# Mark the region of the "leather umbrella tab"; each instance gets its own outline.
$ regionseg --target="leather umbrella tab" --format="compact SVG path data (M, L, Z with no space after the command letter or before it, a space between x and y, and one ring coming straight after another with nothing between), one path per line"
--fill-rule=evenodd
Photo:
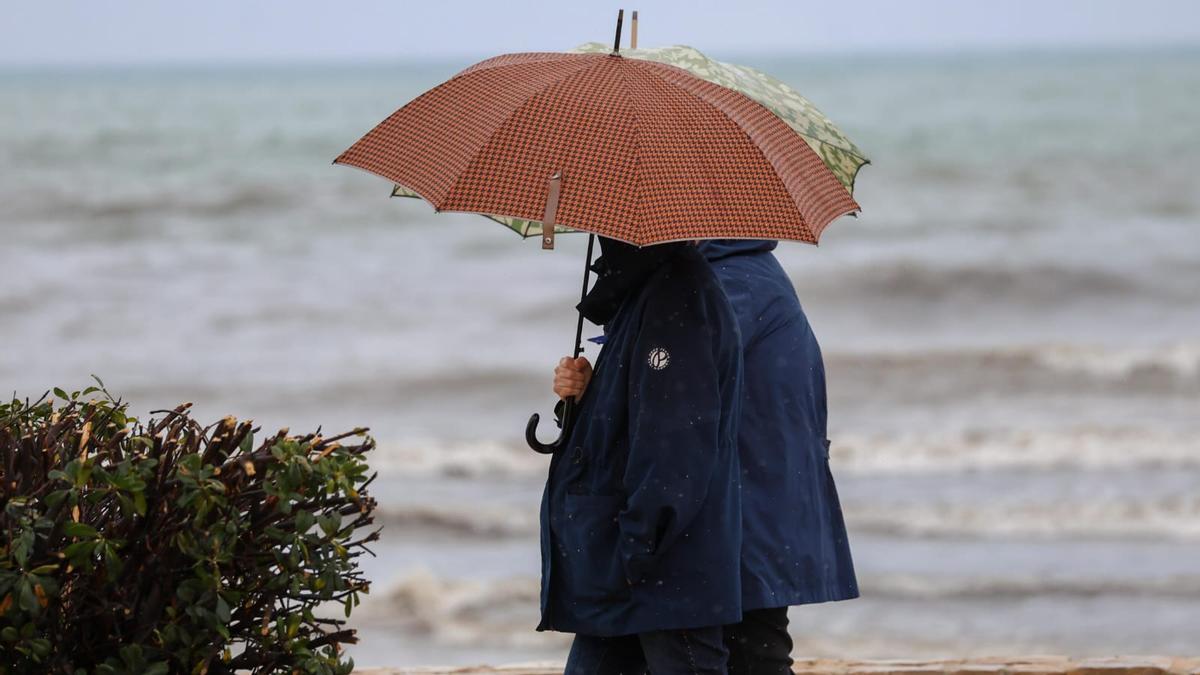
M560 194L561 172L557 171L548 179L547 195L544 214L542 221L542 247L545 251L554 249L555 239L555 218Z

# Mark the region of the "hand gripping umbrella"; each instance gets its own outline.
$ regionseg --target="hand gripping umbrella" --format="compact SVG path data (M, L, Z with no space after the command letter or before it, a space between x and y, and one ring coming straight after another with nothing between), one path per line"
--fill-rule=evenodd
M714 238L787 239L816 243L822 230L836 218L859 210L847 186L791 125L754 98L668 63L619 55L621 20L619 14L613 51L604 53L528 53L501 55L473 65L397 110L334 160L375 173L429 201L437 211L471 212L525 224L522 235L540 235L544 248L553 248L556 231L568 229L591 233L583 283L586 292L595 234L642 246L675 241ZM568 401L562 417L562 433L553 444L536 440L537 414L527 426L527 441L537 452L554 453L571 433L574 402ZM581 352L582 315L576 329L575 356Z

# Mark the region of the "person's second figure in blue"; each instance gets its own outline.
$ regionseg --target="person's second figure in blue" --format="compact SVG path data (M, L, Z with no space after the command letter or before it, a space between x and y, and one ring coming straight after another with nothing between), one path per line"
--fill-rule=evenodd
M542 629L576 633L566 673L617 674L725 673L728 656L721 627L741 619L741 520L736 432L741 390L741 351L736 318L715 274L694 244L676 243L639 248L601 237L602 257L595 263L599 278L580 306L585 317L605 329L605 338L594 372L578 403L576 421L565 443L553 454L542 506Z
M724 640L729 650L729 673L790 673L792 641L788 632L787 606L855 598L859 594L837 492L828 464L827 416L825 376L820 349L790 280L771 252L777 242L745 240L702 241L700 250L710 262L737 315L743 347L744 381L738 438L742 491L743 534L741 569L742 619L725 627ZM556 371L555 392L567 397L587 386L589 371L585 359L562 361Z

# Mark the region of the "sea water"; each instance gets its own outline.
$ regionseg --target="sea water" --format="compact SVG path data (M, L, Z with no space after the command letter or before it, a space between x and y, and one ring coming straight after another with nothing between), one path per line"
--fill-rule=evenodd
M864 597L791 610L798 656L915 657L1026 653L1196 652L1200 615L1200 114L1200 53L1169 51L777 57L744 60L790 82L832 117L873 159L857 181L862 215L833 223L818 247L784 243L778 251L824 348L828 366L832 455ZM537 507L548 462L522 445L526 416L549 412L551 367L571 346L584 238L564 235L551 253L476 215L439 214L417 200L392 199L383 180L329 161L392 110L467 63L428 63L262 68L11 70L0 75L0 391L35 396L52 386L82 388L94 372L142 413L191 400L202 420L233 414L291 430L373 428L383 539L365 566L375 585L353 619L363 642L350 650L360 664L462 663L563 657L567 637L537 633Z

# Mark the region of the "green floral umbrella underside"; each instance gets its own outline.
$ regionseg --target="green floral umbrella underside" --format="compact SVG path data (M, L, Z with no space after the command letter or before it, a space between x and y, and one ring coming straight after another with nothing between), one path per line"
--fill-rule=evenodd
M852 193L857 172L870 160L833 123L809 101L785 83L757 70L744 66L717 61L688 46L677 45L659 48L621 50L622 57L649 60L679 67L702 79L739 92L773 112L801 136L820 157L842 184ZM536 221L489 215L488 217L510 228L523 237L541 235L541 224ZM592 41L570 51L581 53L608 53L612 47ZM392 196L419 197L416 193L398 185L393 188ZM556 226L556 232L571 232L568 228Z
M542 224L538 221L531 221L513 217L484 214L480 214L509 228L524 238L542 235ZM394 185L391 195L393 197L399 197L422 198L418 194L400 185ZM560 225L555 225L555 233L568 233L577 231Z

